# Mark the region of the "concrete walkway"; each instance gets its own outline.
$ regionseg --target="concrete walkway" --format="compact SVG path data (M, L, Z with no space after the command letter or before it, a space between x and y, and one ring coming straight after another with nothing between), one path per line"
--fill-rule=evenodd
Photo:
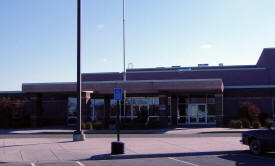
M97 159L98 156L109 156L111 149L111 141L117 141L113 138L90 138L85 141L79 142L72 142L71 139L55 138L30 138L26 139L18 138L12 139L0 139L0 162L20 162L24 161L29 162L56 161L67 161L78 160ZM157 154L159 155L183 153L196 153L228 151L241 151L246 150L249 148L241 144L238 137L185 137L181 138L125 138L120 141L125 142L125 155L121 156L142 155L152 155Z
M222 128L169 128L165 129L137 130L121 130L121 133L127 133L132 134L130 133L137 134L190 134L211 133L240 133L244 131L252 130L256 130L254 129L242 129ZM48 134L46 133L52 134L56 133L71 134L75 131L71 129L50 129L44 128L46 129L0 129L0 134ZM86 130L85 133L90 134L115 134L117 130Z

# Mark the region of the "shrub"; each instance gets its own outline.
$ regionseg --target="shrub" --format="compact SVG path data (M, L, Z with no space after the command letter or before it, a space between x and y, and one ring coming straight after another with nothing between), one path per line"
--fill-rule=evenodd
M93 127L94 129L99 130L104 129L104 124L100 121L96 121L95 123L94 121Z
M230 128L242 128L242 121L240 120L230 120L229 125Z
M253 128L257 129L261 127L261 125L259 121L254 121L252 124Z
M160 121L156 118L150 118L149 122L148 123L147 128L151 129L155 129L160 128Z
M246 102L241 103L241 107L239 108L239 112L240 118L244 119L248 119L251 122L260 120L259 119L259 115L261 111L260 110L256 105L250 102L246 101Z
M87 121L89 122L86 122L86 129L91 130L93 129L93 125L91 121Z
M12 103L10 98L9 98L4 97L0 99L0 128L9 128L11 127L12 117L12 113L15 108L13 104Z
M251 128L251 124L249 120L247 119L242 119L242 124L243 128Z
M263 127L264 125L265 127L265 120L269 118L269 119L273 119L272 118L269 114L265 112L261 112L259 116L259 119Z
M81 121L81 127L82 129L86 129L86 125L85 122Z
M259 121L256 121L252 123L253 128L257 129L261 127L261 125Z
M263 126L266 126L264 127L268 128L275 122L270 118L266 118L264 121Z

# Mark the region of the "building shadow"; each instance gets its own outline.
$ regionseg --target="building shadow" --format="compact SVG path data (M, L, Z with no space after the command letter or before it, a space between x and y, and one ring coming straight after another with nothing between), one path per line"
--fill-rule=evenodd
M107 160L126 159L135 159L150 158L154 158L173 157L179 157L190 156L194 156L213 155L217 155L236 154L240 154L247 153L247 152L242 150L239 150L235 151L218 151L200 152L194 152L176 153L165 153L147 154L132 154L126 155L128 154L119 155L103 154L91 156L91 158L87 160Z
M256 156L251 154L248 152L247 153L239 154L226 154L218 156L218 158L225 160L227 160L235 162L235 165L238 166L250 166L254 165L257 166L261 165L268 166L274 166L275 164L275 153L270 153L264 154L260 156Z

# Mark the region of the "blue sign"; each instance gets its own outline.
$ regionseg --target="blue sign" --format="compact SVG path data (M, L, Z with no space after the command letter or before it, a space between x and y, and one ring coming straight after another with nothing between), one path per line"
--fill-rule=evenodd
M122 100L122 88L114 88L114 100Z

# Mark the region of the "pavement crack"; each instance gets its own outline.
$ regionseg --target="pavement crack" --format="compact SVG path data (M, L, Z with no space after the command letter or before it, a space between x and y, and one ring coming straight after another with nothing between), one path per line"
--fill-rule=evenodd
M20 156L22 161L24 161L22 153L22 150L19 150Z
M54 155L57 160L60 161L60 159L52 149L50 147L50 152Z

